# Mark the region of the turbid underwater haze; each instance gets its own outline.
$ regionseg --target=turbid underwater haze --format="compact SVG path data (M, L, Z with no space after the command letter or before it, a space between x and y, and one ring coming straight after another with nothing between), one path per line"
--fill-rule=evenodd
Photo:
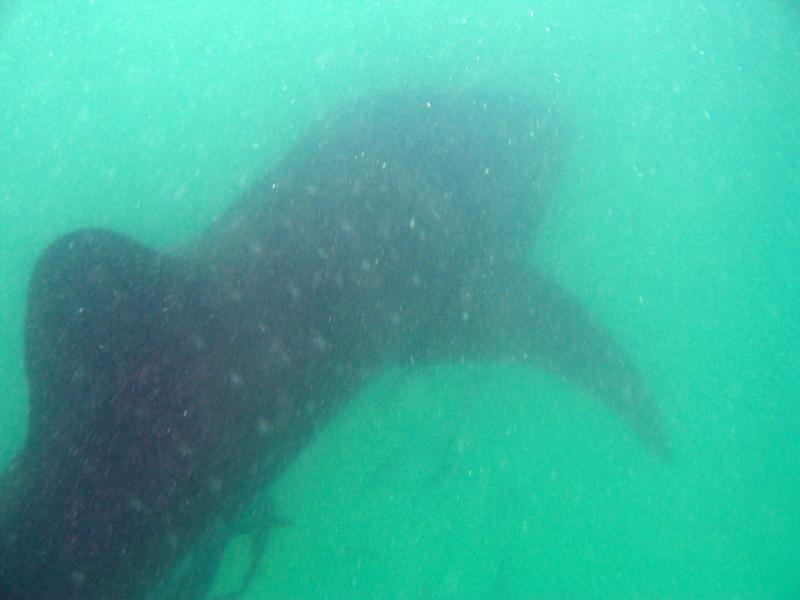
M193 2L7 2L0 11L0 467L7 465L25 437L28 394L23 361L26 289L37 257L58 236L80 227L109 227L156 247L180 250L283 157L311 125L343 104L383 90L479 86L530 93L552 102L570 133L530 259L578 299L634 358L664 416L673 451L671 462L660 461L618 419L583 392L542 371L492 363L386 370L371 381L295 461L270 492L283 525L275 528L246 598L792 598L800 594L800 351L800 10L789 2L499 2L471 6L458 2ZM230 542L214 586L219 593L235 589L249 567L254 541L243 534Z

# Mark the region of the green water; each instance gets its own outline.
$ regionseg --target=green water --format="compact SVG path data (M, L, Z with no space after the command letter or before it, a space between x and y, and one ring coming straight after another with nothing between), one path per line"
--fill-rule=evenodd
M26 285L37 254L59 234L89 224L110 227L167 248L197 233L286 150L309 123L340 103L380 88L473 83L531 90L556 100L573 134L567 162L531 258L580 298L638 360L667 418L675 449L673 464L660 464L617 421L576 390L545 375L498 364L385 374L370 384L302 455L273 490L278 512L292 524L276 529L249 598L793 598L800 594L800 274L800 10L791 2L757 0L738 2L487 2L475 7L463 2L21 2L0 8L0 465L7 462L24 437L27 394L22 357ZM221 591L234 587L249 561L248 539L234 539L216 583Z

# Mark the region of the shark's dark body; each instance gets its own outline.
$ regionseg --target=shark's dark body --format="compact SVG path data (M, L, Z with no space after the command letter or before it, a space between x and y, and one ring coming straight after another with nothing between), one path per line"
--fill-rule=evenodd
M121 235L99 230L80 231L55 242L40 259L31 283L27 329L27 369L31 390L30 430L25 447L3 478L0 498L0 598L114 600L142 598L220 516L236 514L259 487L271 481L320 424L371 374L388 362L406 364L479 358L513 360L547 368L583 387L621 414L654 449L665 448L658 415L640 378L625 355L576 303L525 263L529 233L538 221L559 140L552 114L527 97L470 91L441 94L393 94L355 104L326 120L251 193L226 212L195 244L178 256L155 252Z

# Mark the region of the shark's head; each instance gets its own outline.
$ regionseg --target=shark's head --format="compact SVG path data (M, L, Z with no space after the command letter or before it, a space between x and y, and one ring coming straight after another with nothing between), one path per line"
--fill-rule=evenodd
M334 114L323 123L322 145L328 144L355 154L366 151L379 152L384 149L391 160L403 162L403 169L428 180L442 193L452 195L460 208L485 224L493 225L505 236L526 237L539 218L563 154L565 129L552 104L529 94L473 88L429 92L417 91L387 94L383 99L357 102Z

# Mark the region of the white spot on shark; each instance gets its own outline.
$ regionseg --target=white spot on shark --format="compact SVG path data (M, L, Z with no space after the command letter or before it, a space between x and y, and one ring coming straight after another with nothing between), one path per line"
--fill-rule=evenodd
M312 334L312 342L315 348L322 351L329 349L330 343L318 332L314 331Z

